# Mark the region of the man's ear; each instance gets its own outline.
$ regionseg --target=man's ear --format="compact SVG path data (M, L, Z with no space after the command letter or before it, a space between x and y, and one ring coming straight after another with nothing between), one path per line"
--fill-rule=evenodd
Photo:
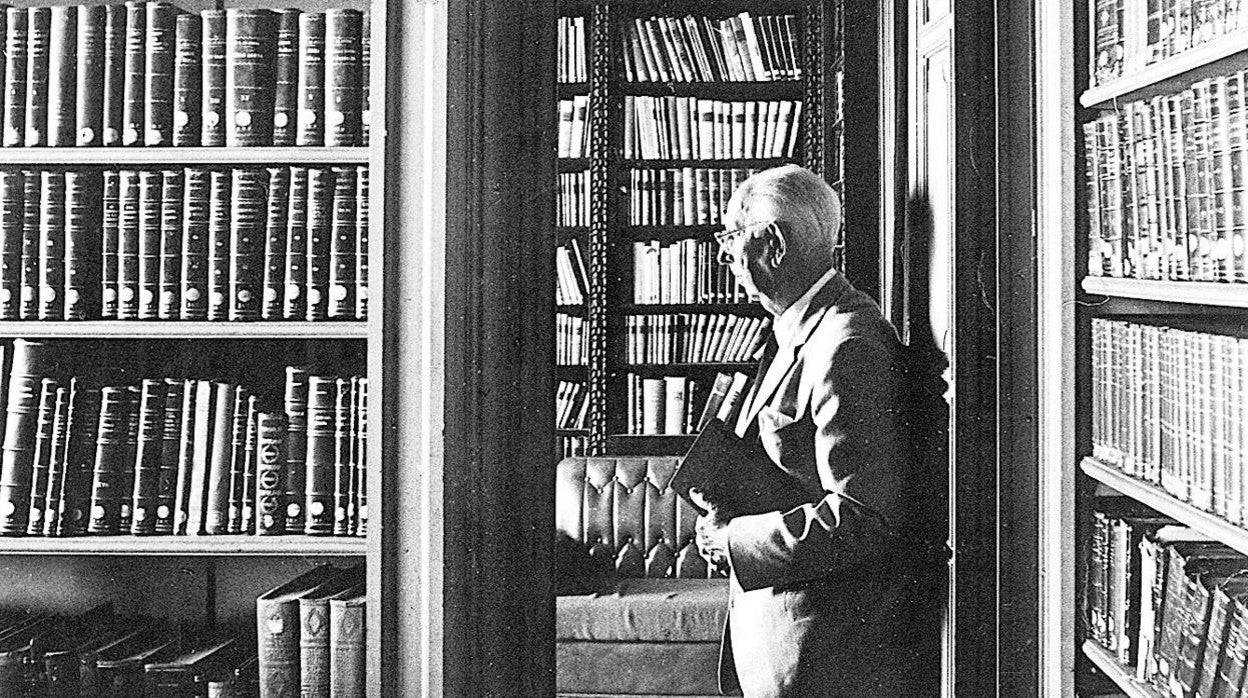
M778 268L787 252L787 238L783 227L778 223L773 222L762 232L766 239L767 247L767 252L766 259L769 265L774 268Z

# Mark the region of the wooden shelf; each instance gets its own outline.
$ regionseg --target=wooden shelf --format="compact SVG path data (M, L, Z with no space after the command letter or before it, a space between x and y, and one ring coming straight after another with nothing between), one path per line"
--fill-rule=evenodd
M366 554L367 540L361 537L279 536L91 536L63 538L22 537L0 538L0 555L91 555L142 556L147 555L170 556L261 556L284 557L359 556Z
M43 147L22 148L0 148L0 157L9 166L27 165L38 166L94 165L112 167L122 166L251 165L261 166L279 164L365 165L369 163L370 151L368 147Z
M1118 663L1111 653L1093 640L1085 640L1082 646L1084 654L1103 672L1130 698L1164 698L1163 694L1148 685L1136 680L1130 669Z
M1090 276L1083 279L1082 287L1086 293L1126 298L1199 305L1214 305L1228 307L1248 308L1248 284L1209 282L1145 280L1123 278Z
M1080 102L1086 108L1113 108L1119 101L1139 99L1156 95L1181 91L1196 81L1213 75L1222 74L1244 68L1243 54L1248 51L1248 31L1241 30L1149 65L1130 75L1126 75L1102 85L1090 88L1081 95Z
M1161 488L1132 476L1092 458L1085 458L1080 466L1087 475L1117 491L1185 524L1248 555L1248 530L1235 525L1218 516L1195 507L1176 498Z
M322 321L318 322L286 321L239 322L205 321L95 320L91 321L0 321L0 337L104 339L365 339L368 335L368 323L361 321Z

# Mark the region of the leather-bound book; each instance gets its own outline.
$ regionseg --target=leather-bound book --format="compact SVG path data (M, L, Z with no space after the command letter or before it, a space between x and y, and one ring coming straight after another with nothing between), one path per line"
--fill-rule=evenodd
M358 144L368 146L370 137L371 107L370 87L371 79L371 11L365 10L362 17L361 50L361 67L360 71L361 89L361 137Z
M329 253L327 316L333 319L346 319L356 317L356 281L355 277L358 260L356 253L357 231L357 169L353 167L334 168L334 186Z
M140 172L135 170L122 170L118 172L119 186L119 204L117 258L117 319L137 319L139 315L141 194L140 183Z
M299 73L300 62L299 55L299 25L301 12L296 9L275 10L277 17L272 144L276 146L291 146L296 144Z
M256 467L256 531L258 535L282 535L286 529L286 514L284 505L286 500L287 438L286 417L284 413L268 412L258 412L257 417Z
M181 294L184 194L185 190L184 171L179 168L161 171L161 197L159 263L159 277L157 299L157 317L163 320L178 320L181 312Z
M305 504L308 413L308 368L289 365L286 369L286 378L284 392L284 409L287 421L286 455L286 530L290 532L300 532L304 530L306 518Z
M122 618L110 618L82 624L80 629L62 634L61 641L42 650L42 658L39 664L46 689L46 698L77 698L81 696L100 696L105 688L100 683L96 663L101 650L112 645L121 638L129 637L134 631L135 621Z
M102 145L121 145L122 139L125 92L124 88L125 80L126 33L128 10L123 4L105 4L104 9L105 18L104 41L104 68L102 90Z
M336 378L335 383L333 426L334 445L333 450L333 470L334 474L333 495L333 534L338 535L351 535L352 501L352 482L354 474L354 463L352 457L352 415L354 404L353 384L351 378Z
M73 146L76 142L76 90L78 7L70 5L51 7L50 21L47 131L46 144L52 146Z
M328 698L330 694L330 634L331 628L329 606L330 598L360 583L363 578L363 567L357 567L345 571L298 599L300 628L299 646L300 650L300 694L302 698Z
M143 379L141 383L138 413L138 433L136 454L134 464L132 518L129 532L133 535L150 535L156 533L156 525L163 445L165 383L163 379Z
M256 602L256 618L261 698L283 698L300 695L300 643L301 631L298 599L314 592L341 574L342 570L323 564L259 596Z
M128 498L130 493L124 490L124 476L129 404L128 388L124 386L106 386L101 389L100 417L98 422L91 494L91 505L87 528L89 534L115 535L121 531L121 510L123 499Z
M328 317L329 271L335 185L333 168L308 168L307 254L306 319L310 321L324 320Z
M228 256L229 264L229 300L228 316L230 320L239 321L255 320L260 318L263 276L265 229L267 217L266 187L269 178L266 170L236 167L233 172L232 202Z
M64 173L65 183L64 285L63 315L68 321L98 318L101 308L100 292L102 221L101 203L103 182L100 172L91 170L69 170Z
M208 282L207 320L225 320L229 319L230 297L230 240L232 175L229 170L214 171L210 173L207 250L208 254L207 278Z
M161 0L148 0L146 7L146 24L145 29L146 63L144 95L145 126L143 144L150 146L168 146L173 144L175 59L176 53L176 30L178 10L172 3Z
M3 76L3 87L4 93L3 110L0 114L0 143L6 147L24 145L28 59L28 28L29 14L26 8L7 8L5 11L7 35L3 38L6 57Z
M121 144L127 146L142 145L144 141L145 118L146 54L146 2L142 0L126 0L126 13L121 134Z
M346 504L347 522L343 535L359 535L360 520L359 515L359 491L362 474L360 460L362 456L361 423L361 401L360 394L364 389L362 385L364 378L360 376L351 376L350 381L349 427L347 437L348 441L347 448L349 464L348 480L349 484Z
M209 464L205 486L206 492L204 515L204 532L210 535L229 533L230 473L232 454L234 416L240 388L230 383L213 383L213 410L211 420L211 449L209 455Z
M3 447L0 451L0 535L20 535L26 530L42 382L44 378L55 374L56 360L52 346L19 338L13 341L11 366L7 382L6 408Z
M38 319L38 301L40 252L39 245L42 208L41 187L41 171L25 170L23 174L24 198L22 233L22 263L20 276L19 313L20 319Z
M366 665L366 603L365 584L355 585L329 598L329 669L330 687L329 694L331 698L350 698L366 695L365 669Z
M306 12L299 17L299 80L297 90L297 101L298 105L296 145L324 146L325 89L325 56L326 26L324 12Z
M226 144L232 146L263 146L272 144L276 45L276 16L266 9L228 9L226 20L226 102L227 110Z
M121 498L119 532L124 532L130 529L133 518L133 499L135 468L138 452L138 434L140 389L135 386L127 386L125 396L127 401L126 414L126 435L121 459L122 467L118 479L118 491Z
M246 390L240 388L235 391L233 409L231 415L230 445L226 532L233 534L242 533L241 529L246 456L247 413L249 396Z
M212 635L194 642L181 653L164 661L150 662L144 665L144 696L151 698L162 698L166 696L199 696L205 687L202 677L219 672L233 662L243 650L242 644L235 636L227 635Z
M304 319L307 311L306 286L307 285L308 181L309 172L307 167L293 166L290 170L290 180L287 215L286 250L284 268L283 319Z
M74 144L78 146L98 146L103 144L103 119L104 97L106 10L105 5L79 5L77 9L77 35L76 58Z
M356 172L356 182L357 186L356 199L355 251L356 255L354 276L355 280L355 318L362 320L367 318L369 290L368 278L369 272L368 246L369 228L369 166L358 166Z
M224 10L205 10L201 12L202 26L202 114L201 146L225 146L226 72L226 14Z
M38 395L36 425L32 463L28 480L25 484L26 495L18 505L25 505L26 509L25 517L26 533L37 534L42 531L43 522L42 515L46 497L53 447L52 434L56 416L56 403L58 391L61 387L59 381L53 378L42 378ZM15 483L15 487L21 487L21 483Z
M262 283L262 292L260 308L260 318L266 320L278 320L283 318L283 296L286 252L287 218L289 203L290 171L289 167L274 167L267 170L268 180L264 237Z
M119 314L119 258L121 206L120 197L120 172L113 170L105 170L103 174L101 254L100 317L104 319L116 319Z
M161 171L144 169L139 174L138 287L137 318L142 319L156 319L158 315L158 296L160 287L162 234L161 225L163 177Z
M190 480L186 505L186 534L191 535L199 535L205 533L205 528L209 485L208 480L211 469L214 429L214 416L216 412L214 384L209 381L201 380L196 382Z
M194 470L194 458L197 411L197 382L189 379L183 381L181 390L182 402L180 410L179 441L178 445L173 508L173 533L179 535L188 534L189 508Z
M101 387L97 379L76 377L71 382L71 407L69 427L69 441L66 448L66 471L61 494L61 502L54 532L45 529L45 535L70 536L83 535L86 531L90 511L96 446L101 410Z
M335 415L336 381L333 377L321 376L308 376L306 476L305 483L306 518L304 532L310 535L328 535L334 532L334 494L335 472L334 463L335 441Z
M146 664L165 661L177 657L187 637L162 626L154 626L99 649L95 663L98 683L103 689L101 695L107 698L125 698L142 696L144 689L144 668Z
M241 519L240 532L244 534L256 534L257 456L258 426L258 396L250 395L247 400L246 419L246 434L244 444L244 456Z
M361 118L361 46L362 34L361 11L352 9L336 8L325 11L325 146L353 146L360 144Z
M198 14L184 13L177 16L175 31L173 130L173 146L200 146L202 124L203 100L201 59L202 55L202 19Z
M44 170L40 174L39 270L38 301L38 318L45 320L58 320L63 318L65 277L65 199L66 189L64 172Z
M60 515L61 498L67 469L66 452L68 443L70 414L75 396L73 383L69 386L58 386L55 393L51 434L48 442L46 479L41 488L37 479L32 481L31 502L27 533L31 535L54 535ZM37 443L36 464L40 463L42 457L41 448Z
M356 398L356 418L357 422L356 433L356 468L357 472L355 477L357 485L355 500L357 516L356 535L363 536L367 534L368 510L368 405L367 399L368 391L368 378L360 377L357 383Z
M23 142L26 147L47 145L49 71L51 31L51 7L33 7L28 9L27 24L27 65L26 72L25 131Z
M25 198L25 176L21 170L0 170L0 320L14 320L19 318L19 303L21 290L22 244Z
M180 299L181 305L180 314L181 320L205 320L208 316L209 228L212 178L208 170L201 168L185 168L184 183Z
M185 391L185 381L167 377L164 381L164 395L162 412L161 441L159 460L159 472L157 480L154 533L166 535L174 533L176 494L182 440L183 410Z

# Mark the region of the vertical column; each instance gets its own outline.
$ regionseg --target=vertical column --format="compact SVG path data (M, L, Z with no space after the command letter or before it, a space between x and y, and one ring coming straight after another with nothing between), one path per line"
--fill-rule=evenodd
M804 8L802 47L803 112L804 116L805 166L818 174L826 174L824 134L827 125L824 118L825 101L824 69L825 65L824 26L827 19L826 0L807 0Z
M591 37L590 112L590 222L588 246L589 295L586 308L589 334L589 361L587 379L589 402L589 440L587 452L591 455L600 455L603 451L609 429L607 392L609 347L608 326L608 235L611 174L610 170L611 96L612 66L611 53L613 44L611 6L607 0L594 2L590 26Z

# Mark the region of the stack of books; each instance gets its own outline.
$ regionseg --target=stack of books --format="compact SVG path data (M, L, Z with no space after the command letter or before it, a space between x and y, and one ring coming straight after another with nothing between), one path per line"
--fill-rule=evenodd
M765 340L767 328L771 325L768 318L743 316L728 314L680 313L676 314L633 315L626 317L627 336L626 359L631 364L708 363L749 362Z
M720 372L710 383L686 376L643 376L633 373L627 374L628 408L628 433L644 435L678 435L699 433L712 418L733 425L752 379L743 372L727 373Z
M688 225L707 225L717 223L733 191L750 176L760 170L751 168L724 168L684 167L678 168L634 169L629 172L629 222L634 226L657 225L677 226Z
M797 39L801 29L794 15L771 15L753 16L747 11L734 16L719 20L702 16L636 18L631 26L626 25L622 41L624 73L627 80L637 82L721 82L798 80L801 76L801 56Z
M755 101L726 101L669 95L661 97L624 96L624 157L642 159L700 159L791 158L795 156L802 112L802 102L790 100Z
M633 302L639 304L688 304L743 303L752 300L728 268L718 262L719 244L712 240L697 240L689 238L665 246L656 240L633 243L633 277L634 287Z

